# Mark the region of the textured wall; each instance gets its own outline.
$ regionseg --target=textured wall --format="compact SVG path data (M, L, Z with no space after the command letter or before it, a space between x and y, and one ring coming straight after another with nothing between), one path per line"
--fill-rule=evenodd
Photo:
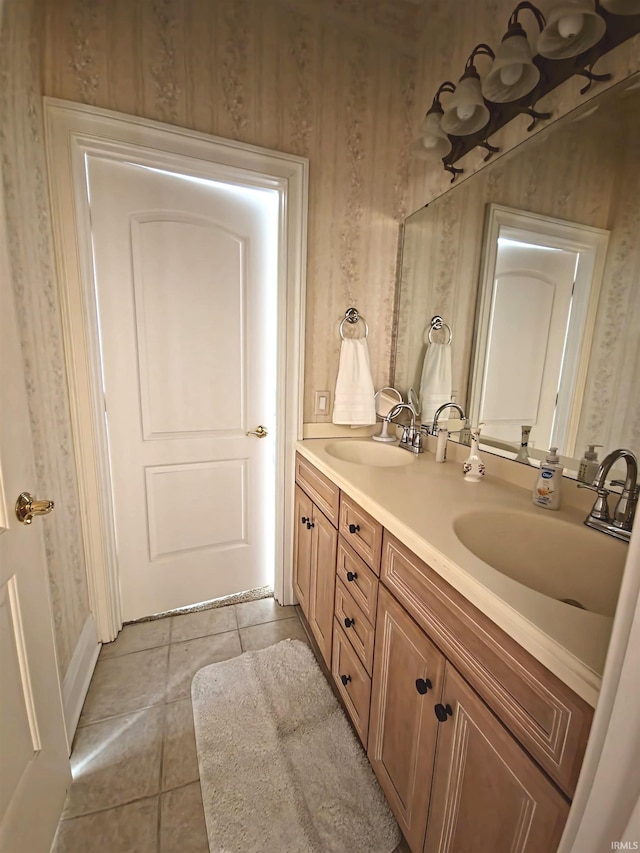
M60 678L64 676L78 637L89 612L86 575L80 528L76 472L72 450L70 420L53 253L43 139L39 36L41 29L34 0L6 2L0 37L0 131L2 150L2 173L5 189L11 267L24 359L24 367L34 444L38 496L55 499L56 509L43 525L50 582L56 648Z
M339 345L338 324L348 306L356 305L369 322L372 371L377 385L386 384L389 370L398 227L405 213L405 194L409 164L405 154L410 138L415 61L408 53L407 33L412 33L418 6L409 3L300 0L290 3L265 0L120 0L57 0L49 3L44 80L46 94L164 121L310 158L310 178L304 420L313 421L313 390L334 389Z

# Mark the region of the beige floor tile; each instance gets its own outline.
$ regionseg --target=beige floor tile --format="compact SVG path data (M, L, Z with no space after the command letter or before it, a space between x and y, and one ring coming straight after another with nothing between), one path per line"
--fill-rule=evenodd
M227 633L212 635L179 643L174 643L170 646L169 671L167 689L167 702L191 696L191 684L194 675L198 670L207 665L229 659L242 653L238 630Z
M210 609L172 617L171 636L171 642L179 642L214 634L218 634L235 630L238 626L234 604L223 607Z
M165 698L169 645L158 648L142 651L98 661L83 708L80 720L81 725L108 717L121 714L163 702Z
M103 645L100 654L100 660L124 654L153 648L168 644L170 640L171 617L155 620L147 622L126 625L114 641Z
M272 598L267 598L236 605L238 625L241 628L278 620L290 618L295 615L295 608L292 606L281 606Z
M243 651L253 651L273 645L285 639L296 639L307 643L307 637L298 618L295 617L240 629L240 637Z
M209 853L209 849L199 781L184 787L161 794L160 853Z
M199 773L191 698L168 704L166 710L163 751L162 776L162 791L182 786L199 779Z
M60 822L51 853L157 853L158 837L158 819L159 797L154 797L105 811ZM174 851L181 850L179 845Z
M114 718L78 729L71 758L73 781L68 792L63 812L63 818L75 817L97 811L112 808L139 799L157 794L160 788L160 768L165 707L160 705L153 708Z

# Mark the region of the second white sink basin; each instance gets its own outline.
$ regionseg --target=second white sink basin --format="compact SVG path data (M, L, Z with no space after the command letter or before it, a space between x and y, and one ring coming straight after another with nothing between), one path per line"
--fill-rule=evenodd
M415 455L409 451L405 450L393 445L375 443L371 440L360 440L346 439L341 441L335 441L326 445L326 452L337 459L355 464L374 467L395 467L409 465L414 461Z
M454 530L458 538L467 549L496 570L529 588L557 600L609 617L614 615L628 548L625 543L579 524L535 514L504 511L479 511L462 515L454 521Z

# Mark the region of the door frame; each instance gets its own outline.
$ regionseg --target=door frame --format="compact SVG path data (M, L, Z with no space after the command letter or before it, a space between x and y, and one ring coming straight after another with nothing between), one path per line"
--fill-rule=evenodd
M93 276L89 209L84 160L87 154L96 154L104 158L137 162L198 177L220 179L221 173L232 182L278 190L280 196L277 362L276 499L276 538L274 594L282 604L293 604L293 519L295 442L302 438L302 418L308 188L308 159L205 134L172 125L58 99L44 97L45 137L66 366L68 377L74 452L78 474L81 518L91 608L95 616L101 643L114 640L122 625L113 507L99 342L98 319Z

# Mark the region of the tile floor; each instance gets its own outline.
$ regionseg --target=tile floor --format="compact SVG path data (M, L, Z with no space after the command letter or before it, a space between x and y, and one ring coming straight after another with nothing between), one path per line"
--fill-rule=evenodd
M51 853L209 853L200 790L190 693L191 678L200 667L234 657L245 651L263 648L288 637L308 641L295 607L281 607L271 599L265 599L126 626L115 641L102 648L81 715L71 757L73 778Z

